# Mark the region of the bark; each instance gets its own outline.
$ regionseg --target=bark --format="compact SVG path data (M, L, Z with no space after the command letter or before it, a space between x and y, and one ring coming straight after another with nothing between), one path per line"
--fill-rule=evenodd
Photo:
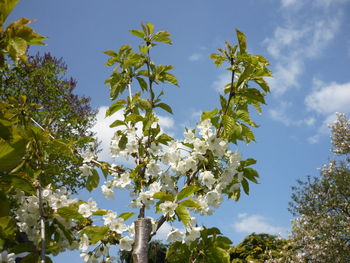
M152 228L152 224L151 219L147 218L139 218L134 222L135 226L135 239L133 251L132 255L133 257L133 262L136 263L148 263L148 257L149 243L151 236Z

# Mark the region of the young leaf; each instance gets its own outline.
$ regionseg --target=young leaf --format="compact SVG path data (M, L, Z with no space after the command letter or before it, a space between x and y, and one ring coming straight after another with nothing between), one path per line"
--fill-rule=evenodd
M236 32L239 45L240 49L241 54L242 53L246 52L246 46L247 48L246 41L246 36L241 32L237 29L236 28Z
M197 186L193 185L189 186L188 186L184 188L178 193L177 198L178 201L183 200L181 199L185 198L198 191L202 189L201 188Z
M144 39L145 35L143 31L141 30L129 30L130 33L134 35L143 39Z
M171 108L168 104L162 103L158 103L160 104L155 105L155 107L159 107L171 114L173 114L173 112Z
M94 168L92 171L92 175L89 176L87 180L86 185L87 190L91 192L94 189L98 186L99 182L99 177L98 173Z
M248 181L244 178L241 183L244 191L248 196L249 194L249 185Z
M185 226L188 226L191 220L191 217L189 212L186 207L182 206L183 205L178 205L175 210L175 212L178 217L180 221L182 221Z
M136 213L133 212L126 212L119 215L119 217L123 219L125 220L123 221L125 221L130 218Z
M216 107L214 110L210 111L203 111L201 117L201 121L203 121L207 119L211 118L217 114L218 113L218 109Z
M158 32L153 36L153 40L158 42L162 42L168 44L172 44L172 42L170 38L168 37L170 37L170 33L166 31L162 31L164 30Z
M107 110L105 116L106 117L110 116L124 107L124 104L126 104L126 101L124 100L120 100L116 102L111 105Z

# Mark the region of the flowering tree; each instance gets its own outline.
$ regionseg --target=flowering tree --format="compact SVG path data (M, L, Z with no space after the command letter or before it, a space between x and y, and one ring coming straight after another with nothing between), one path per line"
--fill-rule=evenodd
M173 67L169 65L156 65L151 58L151 52L158 43L172 44L167 31L154 32L153 24L144 24L141 30L129 31L143 41L137 53L128 45L123 46L117 51L105 51L110 57L107 62L107 66L114 66L111 76L105 81L110 87L110 95L113 102L105 116L112 116L122 110L123 117L114 121L110 126L118 128L111 142L111 157L123 157L135 164L131 167L111 165L98 160L94 153L88 150L76 156L75 142L58 138L22 110L28 106L23 95L18 101L2 102L1 125L5 128L1 134L1 147L11 146L8 151L0 155L0 161L5 161L9 165L3 167L0 185L6 212L0 219L2 245L6 252L7 261L13 262L13 253L28 252L21 262L50 262L49 254L55 255L67 249L80 249L84 262L112 262L116 259L108 253L111 245L119 244L120 250L132 251L134 262L147 262L148 243L164 222L181 221L187 232L174 228L168 235L167 239L172 245L169 254L176 253L192 262L193 256L187 254L187 247L204 247L197 252L209 262L229 262L228 248L230 241L215 228L209 229L197 226L195 215L211 215L221 204L225 196L238 201L242 190L249 194L249 181L256 183L258 174L251 166L257 162L253 158L243 160L238 150L231 151L229 144L241 141L248 143L255 140L251 127L258 127L250 118L249 110L253 107L260 113L264 98L269 88L263 77L270 76L270 72L267 68L268 62L264 57L247 53L245 35L236 29L238 44L233 46L227 43L225 48L210 56L218 67L226 62L231 73L231 82L224 87L224 94L220 96L220 108L203 112L196 128L184 130L184 139L176 140L161 130L157 115L159 109L172 114L172 108L162 101L163 90L158 87L167 83L178 85L176 78L170 72ZM92 192L99 184L100 179L97 168L101 170L106 180L100 188L107 199L113 199L115 189L129 191L132 198L130 204L131 210L119 214L110 210L100 209L94 200L85 201L71 198L68 190L47 180L46 172L49 156L53 150L81 158L82 163L80 169L88 190ZM161 214L157 220L150 217L149 210ZM168 257L169 261L180 262L182 257ZM20 242L15 242L15 235L22 235ZM19 162L24 169L15 169ZM41 107L33 103L32 107Z
M350 137L350 122L344 114L338 114L338 120L331 126L332 136L333 152L337 155L335 159L321 169L320 176L312 178L308 177L307 182L299 181L299 186L293 188L294 192L292 196L293 201L290 205L290 210L297 218L293 221L292 234L292 242L294 249L292 257L293 262L349 262L350 260L350 197L350 173L349 169Z

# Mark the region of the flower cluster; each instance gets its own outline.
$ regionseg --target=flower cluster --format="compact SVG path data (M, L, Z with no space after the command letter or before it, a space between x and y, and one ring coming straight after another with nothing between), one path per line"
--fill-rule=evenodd
M62 231L61 226L71 230L73 222L60 216L57 212L58 208L66 207L71 205L77 203L78 199L71 199L70 195L65 187L53 190L49 184L47 187L42 190L43 207L46 214L50 215L49 220L56 229L57 233L59 233L57 241L59 244L56 249L60 250L53 253L57 253L67 249L71 250L76 248L77 244L75 241L72 242L66 238L64 233ZM16 216L15 218L20 231L25 233L30 241L34 242L37 246L41 240L40 235L40 226L39 219L40 221L39 197L34 195L28 196L22 191L18 190L15 196L19 206L16 212Z

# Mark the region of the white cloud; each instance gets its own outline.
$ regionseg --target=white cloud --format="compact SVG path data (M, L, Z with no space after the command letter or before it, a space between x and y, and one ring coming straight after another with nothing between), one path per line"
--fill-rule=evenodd
M107 106L101 106L98 110L98 112L96 116L97 121L94 127L92 127L92 131L96 133L96 136L101 143L100 147L102 151L98 154L98 158L101 160L105 161L110 160L109 149L110 141L114 134L117 129L115 128L110 128L109 125L113 123L113 121L117 119L121 119L122 115L122 111L120 111L116 113L111 117L109 117L105 118L105 113L108 108Z
M299 126L303 125L310 126L314 125L314 124L316 120L314 117L309 117L302 119L293 119L286 113L291 110L292 106L293 105L289 102L285 102L283 100L277 108L269 109L268 113L273 120L278 121L282 123L286 126Z
M238 219L233 225L233 227L236 232L249 234L254 232L257 233L264 233L278 235L276 234L284 235L286 234L286 230L285 228L274 225L273 224L268 222L268 218L265 217L260 215L251 215L244 213L238 215Z
M298 7L302 4L302 1L298 0L281 0L281 4L282 8Z
M192 62L200 60L203 56L204 55L197 53L195 53L191 55L188 57L188 60Z
M213 81L212 87L219 92L223 92L225 86L231 82L231 72L227 72L220 74L214 82Z
M319 80L315 80L316 89L311 92L305 99L305 103L308 109L315 111L320 114L325 115L333 114L335 112L342 112L346 113L350 112L350 82L342 84L339 84L335 82L328 84L322 84Z
M275 96L280 96L284 94L288 89L293 88L298 88L299 86L298 78L303 72L304 67L303 62L299 58L295 57L296 58L291 58L287 60L282 59L278 62L273 70L273 78L268 78L267 81L270 86L272 94Z
M335 37L339 30L343 16L341 11L341 7L339 4L336 9L323 8L307 17L307 20L300 15L298 10L294 8L290 9L284 8L284 21L281 25L276 27L271 37L265 39L263 43L269 53L273 57L272 63L273 65L272 70L274 78L269 81L273 94L280 96L287 92L290 88L295 88L299 86L299 78L303 75L305 61L318 58ZM316 0L321 3L317 5L308 2L289 0L281 0L282 7L294 7L303 2L304 8L318 8L327 5L328 0ZM338 0L337 5L343 1ZM336 6L333 2L329 5Z

